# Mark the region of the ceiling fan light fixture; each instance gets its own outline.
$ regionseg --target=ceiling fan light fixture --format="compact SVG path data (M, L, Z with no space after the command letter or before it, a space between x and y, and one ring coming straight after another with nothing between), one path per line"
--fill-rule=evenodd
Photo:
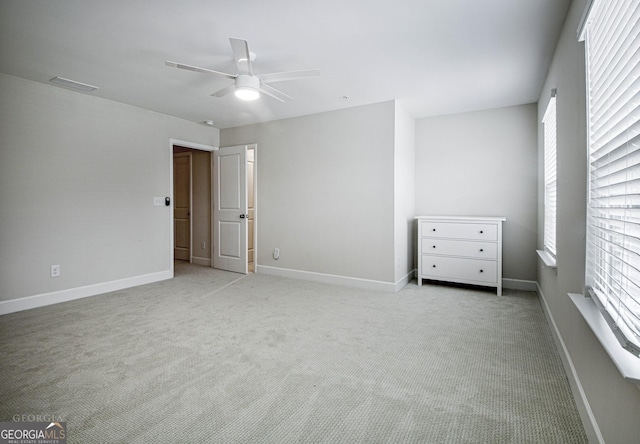
M249 75L240 75L236 78L235 89L235 96L242 100L248 101L257 100L260 96L259 89L260 85L260 81L257 77Z
M253 88L249 87L237 87L235 91L235 96L241 100L250 101L257 100L260 96L259 91Z

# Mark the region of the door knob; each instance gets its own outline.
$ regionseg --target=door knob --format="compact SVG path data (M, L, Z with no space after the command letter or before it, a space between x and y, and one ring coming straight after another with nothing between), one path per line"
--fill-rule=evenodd
M243 219L247 216L245 214L241 214L240 217L242 219Z

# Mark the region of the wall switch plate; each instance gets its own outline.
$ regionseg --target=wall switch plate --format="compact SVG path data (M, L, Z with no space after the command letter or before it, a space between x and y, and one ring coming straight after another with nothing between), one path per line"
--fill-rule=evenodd
M273 258L278 261L280 253L279 248L274 248L273 253Z
M61 274L61 270L60 265L51 265L51 270L50 268L51 273L51 277L59 277Z
M164 206L165 204L165 198L163 197L154 197L154 206Z

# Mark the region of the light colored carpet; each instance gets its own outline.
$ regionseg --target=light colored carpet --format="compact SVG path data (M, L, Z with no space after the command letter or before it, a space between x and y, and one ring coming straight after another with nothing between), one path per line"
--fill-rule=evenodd
M431 285L418 287L415 281L396 294L360 290L256 274L245 276L177 263L176 279L0 317L0 421L10 421L14 414L55 414L66 418L70 443L383 443L583 443L588 442L536 294L507 290L501 299L489 291Z

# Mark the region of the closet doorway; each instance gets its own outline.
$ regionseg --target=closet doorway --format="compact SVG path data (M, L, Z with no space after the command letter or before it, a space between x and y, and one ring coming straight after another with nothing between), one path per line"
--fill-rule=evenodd
M174 218L173 222L174 232L174 259L187 261L198 265L211 266L211 165L212 153L208 151L198 150L176 145L173 149L173 206Z
M242 156L237 161L236 171L241 169L244 177L242 186L231 185L231 192L227 189L235 173L227 174L235 168L227 168L234 162L220 162L219 153L228 154L230 149L236 149L241 147L226 147L218 148L171 139L171 212L172 243L171 256L171 268L173 273L173 260L183 260L195 264L243 273L255 272L255 260L257 248L257 191L256 144L241 146ZM229 207L230 201L224 197L235 194L234 189L240 192L243 187L244 203L238 210L242 210L230 221L216 222L215 217L219 209ZM237 256L234 266L229 266L219 259L233 259ZM226 163L226 168L219 169L222 163ZM229 223L240 220L240 224ZM240 244L241 250L236 249ZM228 172L220 174L223 170Z

